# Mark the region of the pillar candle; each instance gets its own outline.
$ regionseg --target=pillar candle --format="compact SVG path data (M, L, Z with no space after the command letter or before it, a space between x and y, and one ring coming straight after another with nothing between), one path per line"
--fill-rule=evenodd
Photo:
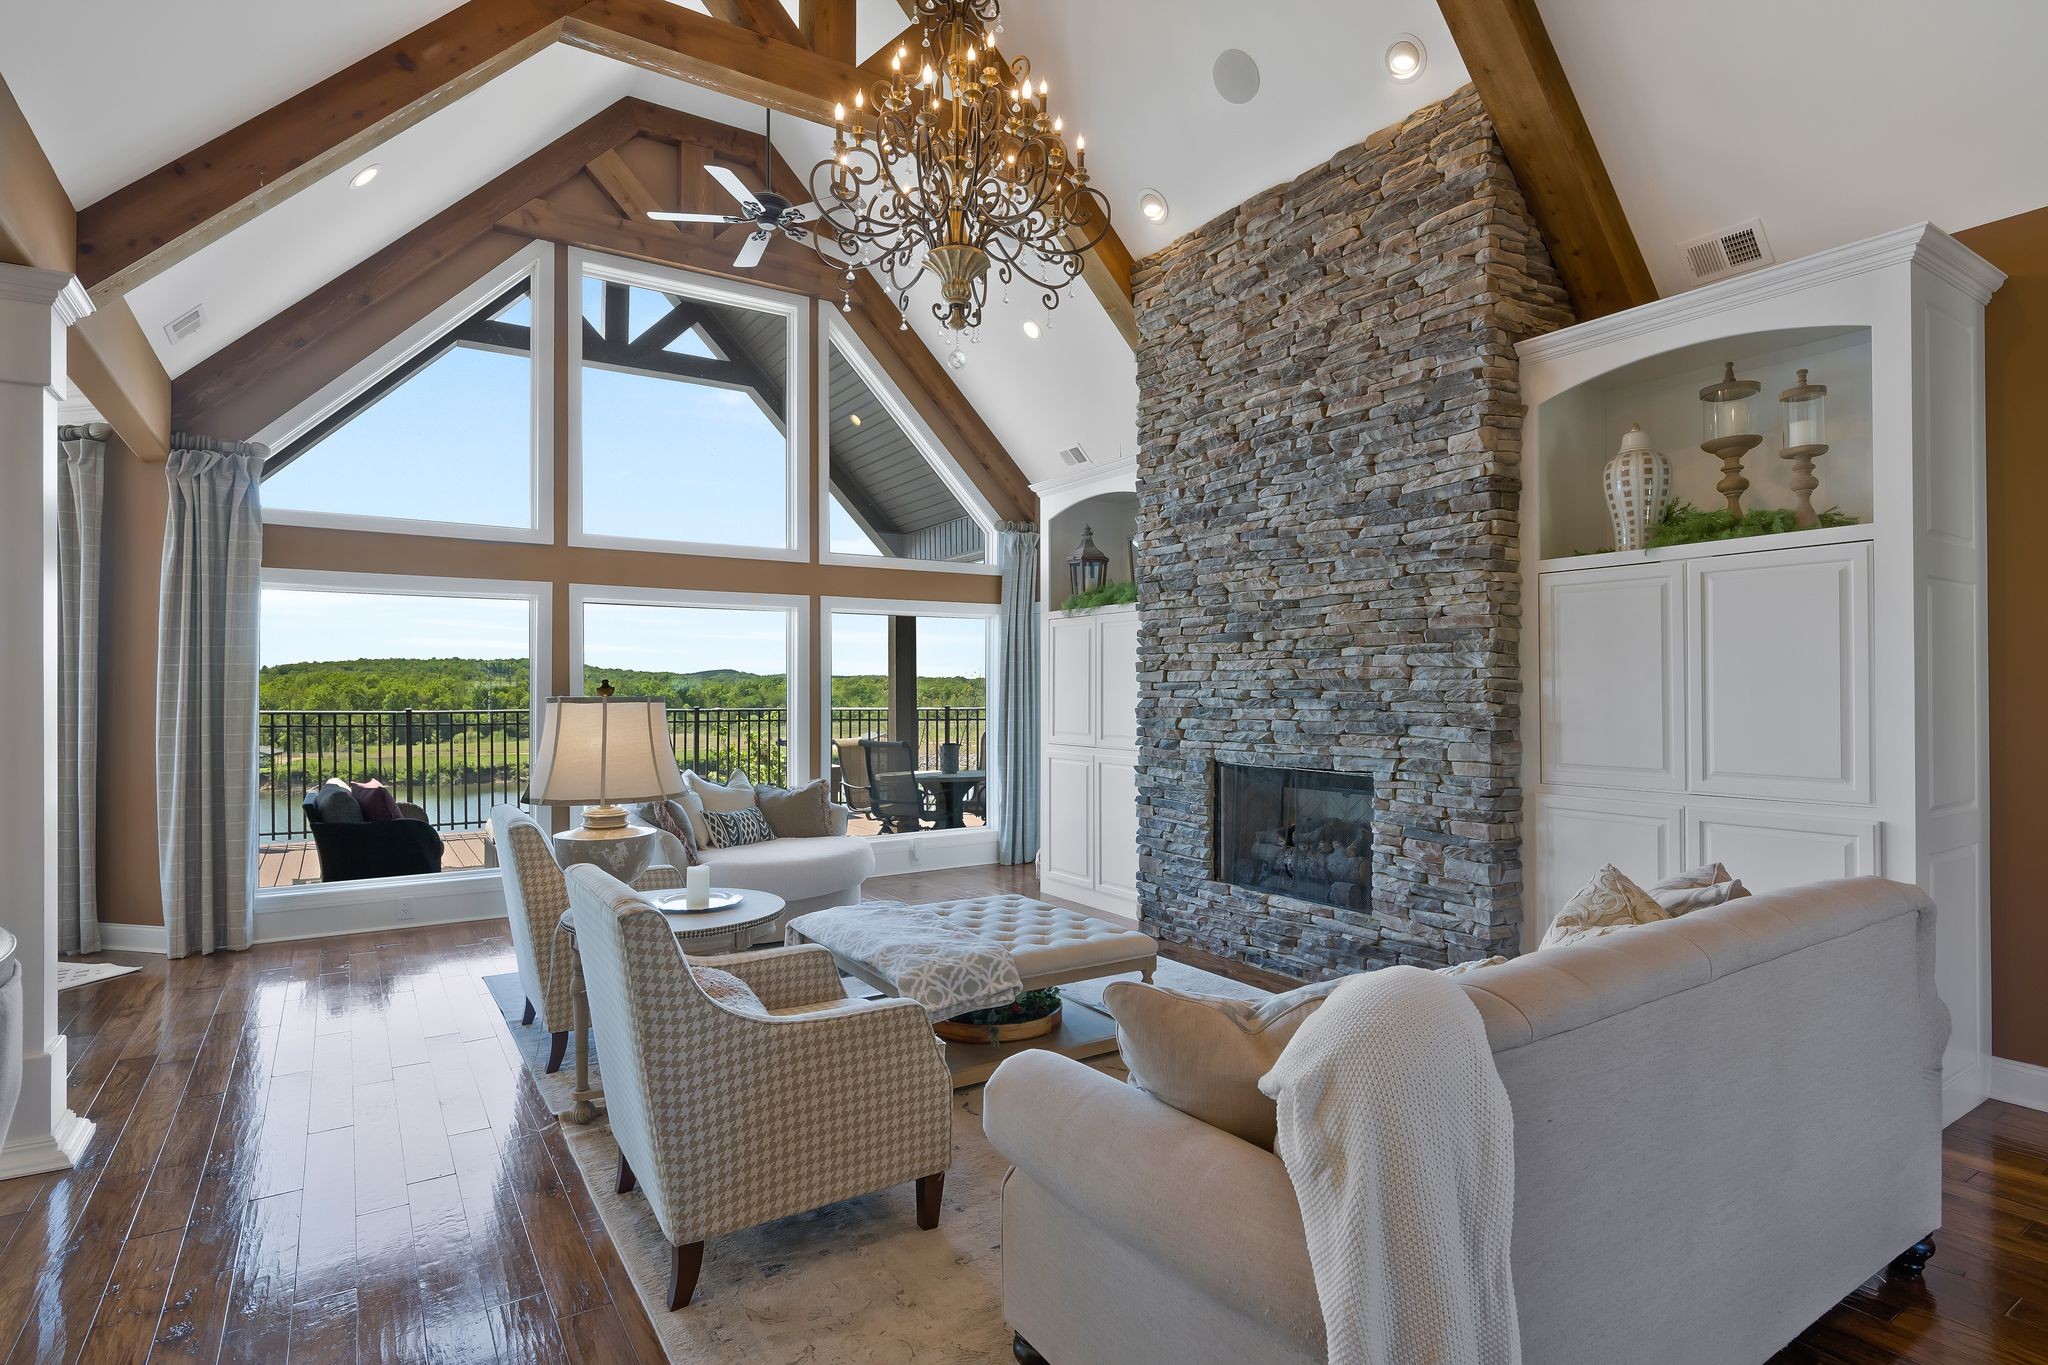
M709 867L701 864L689 867L686 871L686 907L693 910L701 910L708 907L711 885Z
M1789 425L1788 446L1801 446L1819 444L1819 423L1812 418L1794 420Z

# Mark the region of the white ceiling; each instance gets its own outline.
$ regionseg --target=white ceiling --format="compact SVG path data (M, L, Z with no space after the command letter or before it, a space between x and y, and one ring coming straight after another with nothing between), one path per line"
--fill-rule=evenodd
M1924 220L1954 231L2048 204L2048 86L2038 67L2048 43L2048 3L2035 0L1721 0L1712 5L1645 4L1640 0L1538 0L1541 12L1641 248L1663 293L1690 288L1675 243L1760 216L1778 260L1788 260Z
M2045 0L1955 0L1932 12L1919 0L1726 0L1711 9L1625 0L1538 0L1653 273L1667 292L1682 288L1676 241L1760 216L1781 260L1925 218L1956 229L2048 203L2048 87L2030 68L2048 42ZM1432 0L1117 0L1009 0L1003 49L1033 58L1070 130L1089 136L1089 163L1127 243L1141 256L1453 89L1466 77ZM452 7L454 0L363 0L320 6L271 0L68 0L68 4L8 4L0 67L76 203L89 203ZM760 114L743 104L578 51L551 48L377 150L384 174L366 191L347 190L348 167L136 290L130 301L176 375L626 93L751 128ZM1098 305L1078 286L1035 343L1018 326L1037 304L996 307L957 382L1034 480L1061 472L1056 451L1079 443L1101 462L1135 450L1135 364ZM1210 81L1215 56L1237 46L1260 64L1261 92L1248 106L1226 104ZM1402 85L1383 74L1383 49L1402 31L1421 37L1430 59L1422 78ZM897 0L857 0L863 55L903 28ZM823 130L778 118L777 143L791 163L807 167L823 150ZM200 336L172 350L160 325L198 303L209 315ZM1160 189L1172 207L1165 225L1146 224L1135 208L1143 188ZM914 300L912 321L938 355L950 349L921 306Z

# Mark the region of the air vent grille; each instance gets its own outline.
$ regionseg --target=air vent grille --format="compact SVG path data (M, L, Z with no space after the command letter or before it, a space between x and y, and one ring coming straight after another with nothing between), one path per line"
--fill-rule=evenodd
M1772 263L1775 259L1760 220L1751 220L1747 223L1679 244L1680 252L1693 282L1709 282Z
M1077 445L1060 450L1059 455L1064 465L1077 466L1087 463L1089 458L1084 449Z
M175 346L201 330L205 320L202 306L197 306L173 319L163 327L170 345Z

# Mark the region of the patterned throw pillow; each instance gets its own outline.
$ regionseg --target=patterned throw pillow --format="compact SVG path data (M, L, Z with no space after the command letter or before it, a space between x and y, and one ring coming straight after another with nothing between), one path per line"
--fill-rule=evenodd
M687 865L695 865L700 859L695 831L684 807L676 800L640 803L630 813L646 824L675 836L683 847Z
M705 815L710 847L716 849L733 848L772 840L777 837L758 807L750 806L743 809L728 812L706 811Z
M1611 864L1606 866L1562 908L1545 933L1538 950L1603 936L1619 930L1673 918L1658 903Z
M691 970L697 984L704 994L719 1004L752 1013L766 1013L757 995L744 981L730 972L710 967L692 966Z

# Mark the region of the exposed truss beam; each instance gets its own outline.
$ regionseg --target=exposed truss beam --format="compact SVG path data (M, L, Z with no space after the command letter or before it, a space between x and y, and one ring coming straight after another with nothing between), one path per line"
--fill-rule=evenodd
M303 188L372 151L385 141L556 40L817 122L829 123L834 103L881 76L894 43L863 67L805 46L785 12L783 37L711 17L663 0L472 0L79 212L77 271L97 300L118 296ZM1129 292L1130 254L1113 232L1088 259L1087 283L1127 337L1136 337ZM779 0L758 0L761 22L772 27Z
M850 64L855 61L857 50L855 0L801 0L799 21L804 43L819 53Z
M1655 300L1659 294L1533 0L1439 0L1439 6L1573 301L1578 318L1583 321Z
M706 8L713 17L785 42L806 43L799 29L779 0L706 0Z

